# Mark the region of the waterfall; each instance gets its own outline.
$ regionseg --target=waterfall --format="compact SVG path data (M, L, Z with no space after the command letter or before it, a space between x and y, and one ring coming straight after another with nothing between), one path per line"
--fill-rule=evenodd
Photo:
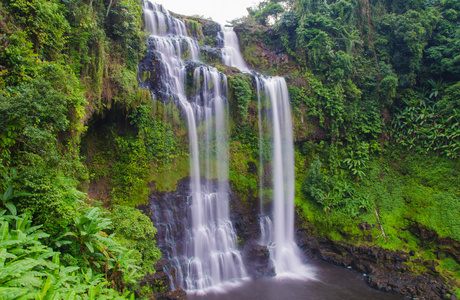
M151 35L148 46L160 60L162 95L164 101L174 100L183 110L187 120L190 155L190 193L187 199L186 207L182 204L173 203L172 198L156 202L151 209L155 212L152 217L157 227L163 231L160 235L163 241L162 249L170 262L171 269L169 274L172 282L188 291L199 291L245 277L246 273L240 253L236 246L236 235L229 216L228 151L229 121L229 110L227 96L227 78L215 68L199 64L193 67L193 89L195 93L187 98L185 87L187 76L187 66L184 58L199 60L199 48L195 40L187 36L184 22L173 17L162 6L146 1L144 5L145 24ZM181 209L186 211L183 217L175 216Z
M223 63L227 65L236 67L242 71L249 71L249 68L241 55L238 38L232 27L223 27L223 31L221 33L224 42L224 46L221 51L222 51L222 59Z
M292 126L291 114L289 96L285 80L280 77L260 77L261 86L267 102L268 112L266 116L268 125L271 132L271 150L273 202L272 207L272 213L273 223L266 216L261 218L261 227L262 235L268 244L273 243L270 249L276 272L278 276L291 275L295 276L300 275L309 277L308 269L303 265L301 252L294 240L294 209L295 205L294 201L295 191L294 156Z
M256 82L258 98L259 130L259 164L260 224L261 234L259 242L269 247L277 276L289 276L311 278L311 271L303 264L301 252L294 240L294 204L295 188L294 159L294 148L292 128L292 122L289 95L285 80L280 77L268 77L253 72ZM238 67L242 70L247 67L239 51L237 36L231 28L224 30L224 45L237 45L229 49L238 49L238 53L226 50L226 54L235 56L230 58L223 55L223 62ZM272 191L272 202L271 213L264 211L264 186L263 179L265 160L270 160L272 177L267 189ZM264 158L263 154L266 146L265 139L268 134L270 138L270 158ZM232 30L233 34L228 33Z

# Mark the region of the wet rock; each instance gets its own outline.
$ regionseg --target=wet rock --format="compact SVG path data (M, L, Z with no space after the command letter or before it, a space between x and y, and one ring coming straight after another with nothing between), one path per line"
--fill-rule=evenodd
M420 259L412 260L412 263L422 264L429 270L423 275L410 273L410 269L406 264L415 253L408 253L401 251L393 251L381 248L377 246L361 245L355 245L341 241L335 241L322 237L315 237L315 232L313 228L305 227L306 222L299 219L297 221L298 230L296 232L298 244L310 258L317 258L342 266L350 266L354 269L362 273L367 274L366 278L369 286L382 291L402 294L406 299L451 299L453 293L449 288L446 281L438 276L436 261L424 261ZM363 231L367 226L361 223L360 227ZM425 232L421 235L428 237L432 235ZM450 249L455 249L450 242Z
M221 31L221 27L218 23L214 22L208 22L205 24L203 24L203 34L207 36L216 36Z
M159 300L183 300L187 299L187 295L185 291L180 287L178 287L173 291L171 291L167 293L162 297L164 298L156 298Z
M199 67L204 66L206 65L201 62L193 60L187 60L184 62L185 66L185 67L188 73L192 73L190 74L193 75L193 72Z
M165 265L167 264L167 260L163 259L161 259L155 263L154 266L153 266L156 272L163 272L164 270Z
M435 232L420 224L416 222L411 222L411 226L407 229L413 234L420 239L422 248L425 244L428 246L432 244L436 244L438 249L435 253L438 259L444 256L452 258L457 261L456 262L460 264L460 242L457 241L450 238L440 238Z
M271 259L269 250L267 246L261 245L254 241L250 241L246 246L244 251L243 256L246 262L247 271L251 277L255 278L266 277L272 277L276 275L275 269L273 263Z
M368 225L368 222L363 222L365 223L362 223L358 225L359 229L364 230L368 230L372 229L372 227L369 223Z
M204 60L208 63L220 63L222 60L222 54L221 49L213 47L208 46L204 46L202 47L201 48L201 55Z
M154 292L154 299L170 299L165 296L171 292L170 280L168 275L163 269L165 260L164 262L158 263L154 266L156 271L154 274L150 274L145 276L141 281L140 286L142 287L146 285L150 287Z

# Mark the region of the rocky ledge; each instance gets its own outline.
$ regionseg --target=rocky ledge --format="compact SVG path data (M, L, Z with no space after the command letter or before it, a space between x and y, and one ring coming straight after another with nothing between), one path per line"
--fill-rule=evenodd
M168 274L165 271L165 267L167 264L166 260L162 259L155 264L155 273L145 276L139 285L142 287L146 285L150 287L155 293L152 299L159 300L183 300L187 299L187 295L185 291L181 287L177 287L173 290L171 290L170 282Z
M453 294L446 280L436 275L436 262L431 260L424 261L420 260L415 262L422 265L428 270L421 274L414 274L409 266L410 258L415 253L411 252L407 253L402 251L392 251L373 245L356 245L341 241L335 241L328 238L315 236L313 228L307 228L298 226L297 232L298 244L309 258L315 258L344 267L350 267L366 275L369 286L382 291L399 293L406 299L457 299Z

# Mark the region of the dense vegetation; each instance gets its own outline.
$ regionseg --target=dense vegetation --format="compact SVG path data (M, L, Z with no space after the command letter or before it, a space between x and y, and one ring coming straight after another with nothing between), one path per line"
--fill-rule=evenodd
M435 273L439 272L457 288L456 293L460 295L460 264L456 250L436 241L446 238L460 243L460 192L459 188L460 170L460 83L458 38L460 22L460 5L458 1L379 1L357 0L325 1L308 0L290 1L267 0L248 10L250 15L233 22L239 34L245 59L255 68L265 73L287 76L294 116L294 133L296 141L296 204L304 216L308 226L313 224L319 235L356 244L376 244L388 249L397 249L417 253L411 260L434 259L436 266ZM425 240L415 233L421 228L433 232L437 239ZM373 228L367 233L360 230L358 224L371 223ZM414 266L412 272L425 273L425 267ZM256 163L258 152L252 157ZM371 240L364 235L372 234Z
M151 98L148 92L137 89L137 64L145 51L141 1L128 0L116 1L58 1L52 0L14 1L0 1L0 143L0 170L1 174L0 235L0 299L121 299L145 296L152 292L148 286L140 289L139 284L143 275L153 273L153 263L161 256L153 238L156 232L149 218L133 207L146 192L142 168L129 161L133 156L132 150L139 146L141 138L120 139L115 117L106 118L110 110L132 116L133 132L151 124L141 124L145 119L145 106L151 105ZM95 198L91 200L85 192L91 179L105 174L94 165L88 169L82 154L87 154L88 134L96 123L103 123L115 145L116 153L103 159L119 158L119 164L113 164L114 171L132 163L133 169L112 178L110 183L118 187L113 192L112 203L105 203ZM156 145L149 145L146 155L153 156L160 155ZM136 162L147 158L136 156ZM146 131L141 134L160 134Z

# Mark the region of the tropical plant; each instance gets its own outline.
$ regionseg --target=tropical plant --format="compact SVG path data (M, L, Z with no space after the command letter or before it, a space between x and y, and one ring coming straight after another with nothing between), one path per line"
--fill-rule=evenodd
M78 275L79 267L62 265L59 258L60 254L43 244L42 240L50 236L39 230L41 226L32 226L32 220L27 214L18 215L8 214L3 209L0 213L0 298L5 299L125 299L130 293L121 296L114 290L106 288L110 283L104 279L103 274L85 281L93 270L89 269L82 276Z
M74 218L75 231L67 233L67 235L72 236L76 239L80 246L80 252L83 254L87 252L86 249L91 253L95 253L95 250L97 250L101 253L108 258L107 248L104 242L105 242L104 237L108 236L102 231L109 229L112 223L110 219L99 217L100 213L99 208L96 207L89 210L82 217L78 216Z

